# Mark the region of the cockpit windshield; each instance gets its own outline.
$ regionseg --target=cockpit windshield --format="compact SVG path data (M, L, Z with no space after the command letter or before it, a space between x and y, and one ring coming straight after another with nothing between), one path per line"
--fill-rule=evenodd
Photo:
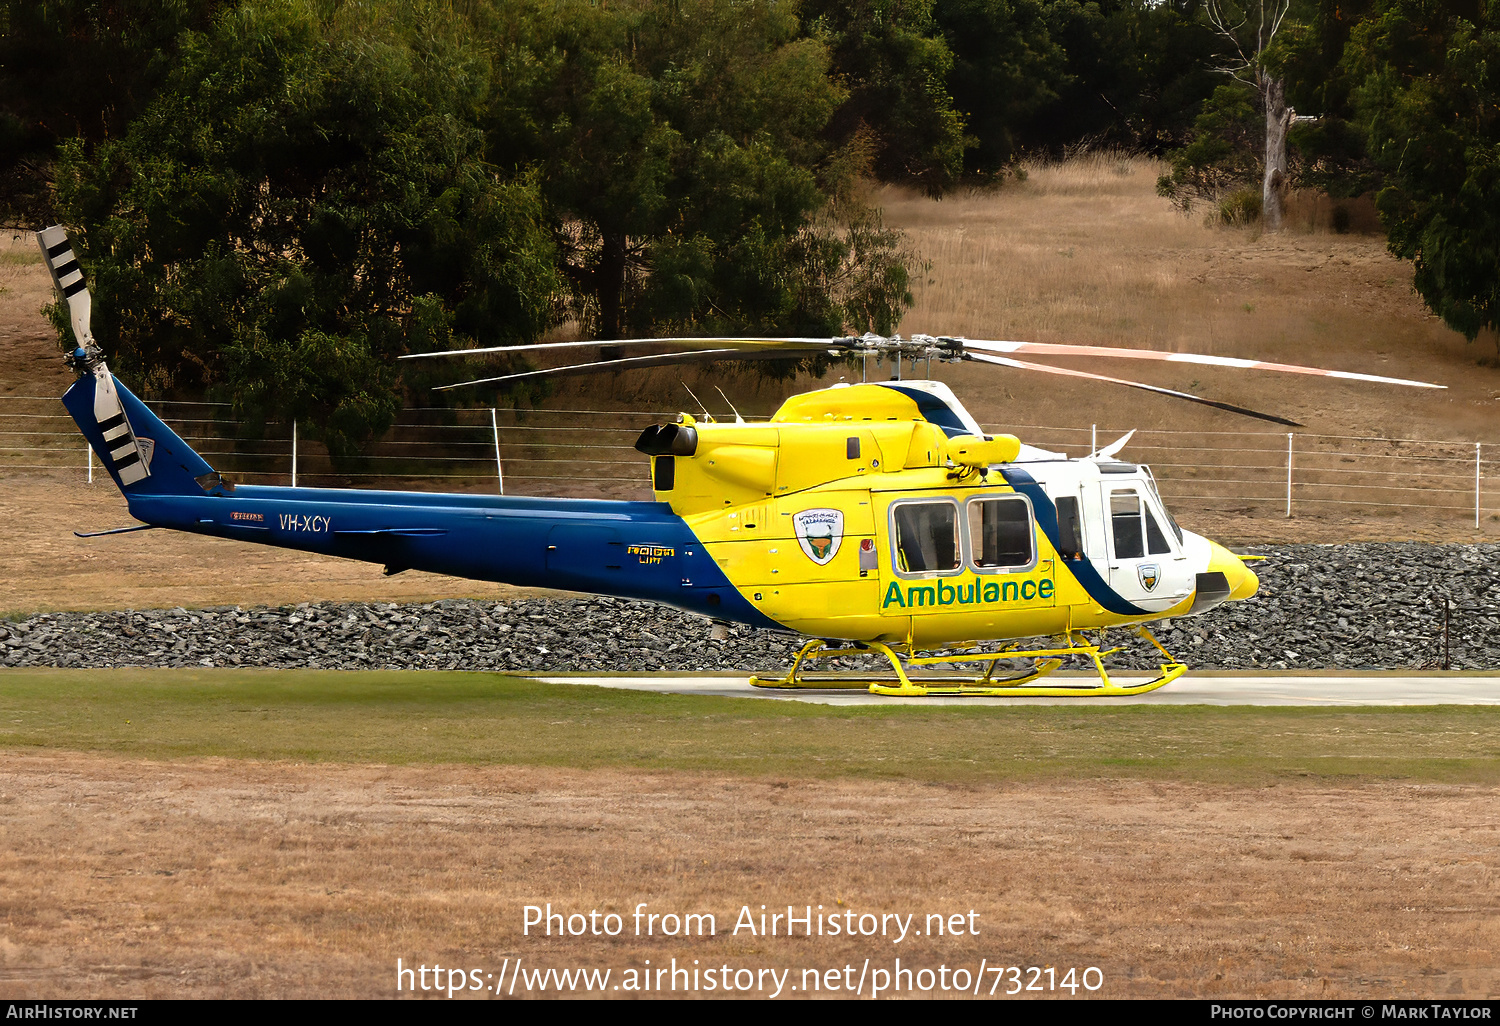
M1178 540L1180 545L1183 541L1183 531L1174 518L1160 495L1154 475L1150 467L1143 464L1138 468L1142 471L1148 488L1152 496L1155 500L1158 508L1166 518L1168 523Z

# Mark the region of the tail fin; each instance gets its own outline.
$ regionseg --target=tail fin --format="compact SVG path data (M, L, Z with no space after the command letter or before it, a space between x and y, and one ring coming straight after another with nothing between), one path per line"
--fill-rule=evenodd
M54 226L37 233L39 245L61 299L68 307L77 346L68 359L80 377L62 398L65 405L116 484L127 494L199 494L222 481L208 464L128 390L114 380L90 332L91 298L64 229Z
M81 376L61 399L110 475L126 495L202 494L224 483L210 465L124 386L115 381L101 360L90 372ZM104 416L111 409L119 411L110 417Z

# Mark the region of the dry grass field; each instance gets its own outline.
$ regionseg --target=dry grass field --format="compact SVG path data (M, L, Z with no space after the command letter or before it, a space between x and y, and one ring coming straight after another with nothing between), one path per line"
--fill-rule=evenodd
M794 972L862 965L1099 967L1104 997L1493 997L1499 989L1494 715L1450 710L1405 713L1079 712L782 711L781 705L535 690L544 699L496 708L475 675L393 675L373 699L337 675L40 674L0 674L0 998L395 997L395 961L496 972L520 957L531 968L659 968L670 960ZM1420 378L1451 386L1440 394L1176 366L1089 367L1294 417L1311 433L1494 442L1500 380L1491 339L1471 346L1428 315L1379 237L1298 226L1275 236L1207 226L1154 196L1155 164L1132 157L1097 155L1041 167L997 191L932 201L886 189L875 196L929 264L903 331L1191 350ZM70 532L128 523L118 494L77 474L0 472L0 514L10 528L0 562L0 612L496 595L492 586L413 574L382 579L379 568L160 532L78 541ZM1043 429L1159 431L1136 452L1159 465L1202 432L1256 446L1254 423L1145 394L962 366L936 368L984 423L1074 451ZM1287 521L1262 504L1198 502L1181 520L1225 541L1472 540L1473 521L1422 508L1307 507ZM26 240L0 240L0 398L61 395L69 380L38 311L49 285ZM757 938L728 932L741 905L886 913L978 912L978 936L878 940ZM570 911L714 912L719 936L692 941L523 937L522 907L546 903ZM677 377L657 370L596 385L620 407L681 407ZM713 374L747 414L767 414L787 391L736 371ZM559 392L559 402L588 396L581 382Z
M518 957L533 969L643 969L646 960L783 971L860 966L978 968L978 964L1100 969L1107 997L1484 997L1496 992L1496 718L1493 709L1373 710L906 708L846 709L544 685L482 674L0 670L0 997L395 997L395 961L497 972ZM979 914L964 936L770 938L732 930L741 907L888 915ZM569 911L713 913L713 938L538 938L521 932L527 904Z
M801 997L802 971L901 965L910 968L1005 966L1099 967L1104 997L1491 998L1498 990L1494 790L1378 783L1339 788L1311 782L1240 790L1190 783L1103 780L985 786L540 768L341 766L189 759L168 761L29 751L0 764L0 997L395 997L395 962L495 972L518 957L530 968L639 968L671 964L787 970ZM903 914L977 912L978 937L764 938L729 932L742 905ZM629 914L641 901L657 912L712 912L719 923L715 938L552 938L522 936L523 906L550 902L556 910Z
M1469 344L1428 313L1411 288L1411 267L1387 254L1382 236L1335 233L1307 224L1275 234L1207 225L1199 216L1183 216L1153 193L1159 166L1151 160L1098 154L1064 164L1033 167L1026 180L989 192L932 201L889 189L877 195L889 222L902 228L931 266L902 329L974 337L1121 346L1265 359L1424 380L1449 386L1439 393L1188 366L1096 362L1087 368L1243 404L1303 421L1310 432L1499 441L1500 375L1493 337ZM985 423L1162 428L1209 431L1270 429L1223 413L1133 391L964 366L941 370Z

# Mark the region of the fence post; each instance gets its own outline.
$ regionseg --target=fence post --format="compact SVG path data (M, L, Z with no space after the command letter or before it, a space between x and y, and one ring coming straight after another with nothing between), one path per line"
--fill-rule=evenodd
M297 485L297 471L298 473L297 459L298 455L297 450L297 421L294 419L292 426L291 469L291 485L294 489Z
M1481 508L1481 443L1475 442L1476 465L1475 480L1475 524L1476 530L1480 528Z
M1292 499L1293 473L1293 433L1289 432L1287 436L1288 440L1287 457L1287 484L1285 517L1289 519L1291 515Z
M1091 427L1091 445L1090 456L1094 455L1098 451L1097 440L1097 424L1093 424Z
M1451 670L1449 642L1450 634L1450 605L1449 598L1445 594L1443 604L1444 615L1443 622L1443 657L1442 670Z
M86 442L85 446L87 454L88 466L88 483L92 485L93 479L93 469L92 446Z
M496 409L492 407L492 429L494 441L498 484L500 496L504 494L503 485L503 468L502 468Z

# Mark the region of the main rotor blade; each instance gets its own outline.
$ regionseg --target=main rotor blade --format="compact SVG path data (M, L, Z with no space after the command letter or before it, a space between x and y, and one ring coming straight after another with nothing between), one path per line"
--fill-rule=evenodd
M1276 416L1262 413L1234 405L1197 396L1192 394L1143 383L1080 371L977 353L965 352L965 359L1014 368L1117 384L1181 399L1262 420L1287 426L1300 427L1300 423Z
M448 390L474 385L491 384L557 376L564 376L603 371L644 368L682 363L785 358L787 354L777 350L744 350L723 348L687 352L623 358L528 371L440 386L434 390Z
M629 346L653 344L698 345L721 348L731 344L743 344L757 346L770 345L788 348L825 349L835 347L846 340L827 338L808 338L730 337L696 338L670 337L540 343L407 354L397 358L403 360L450 356L469 356L496 353L514 353L542 350L610 346Z
M1414 380L1238 358L1126 348L987 340L954 339L965 347L1000 353L1021 353L1058 356L1088 356L1108 358L1139 359L1245 369L1267 370L1421 388L1444 389L1448 386Z

